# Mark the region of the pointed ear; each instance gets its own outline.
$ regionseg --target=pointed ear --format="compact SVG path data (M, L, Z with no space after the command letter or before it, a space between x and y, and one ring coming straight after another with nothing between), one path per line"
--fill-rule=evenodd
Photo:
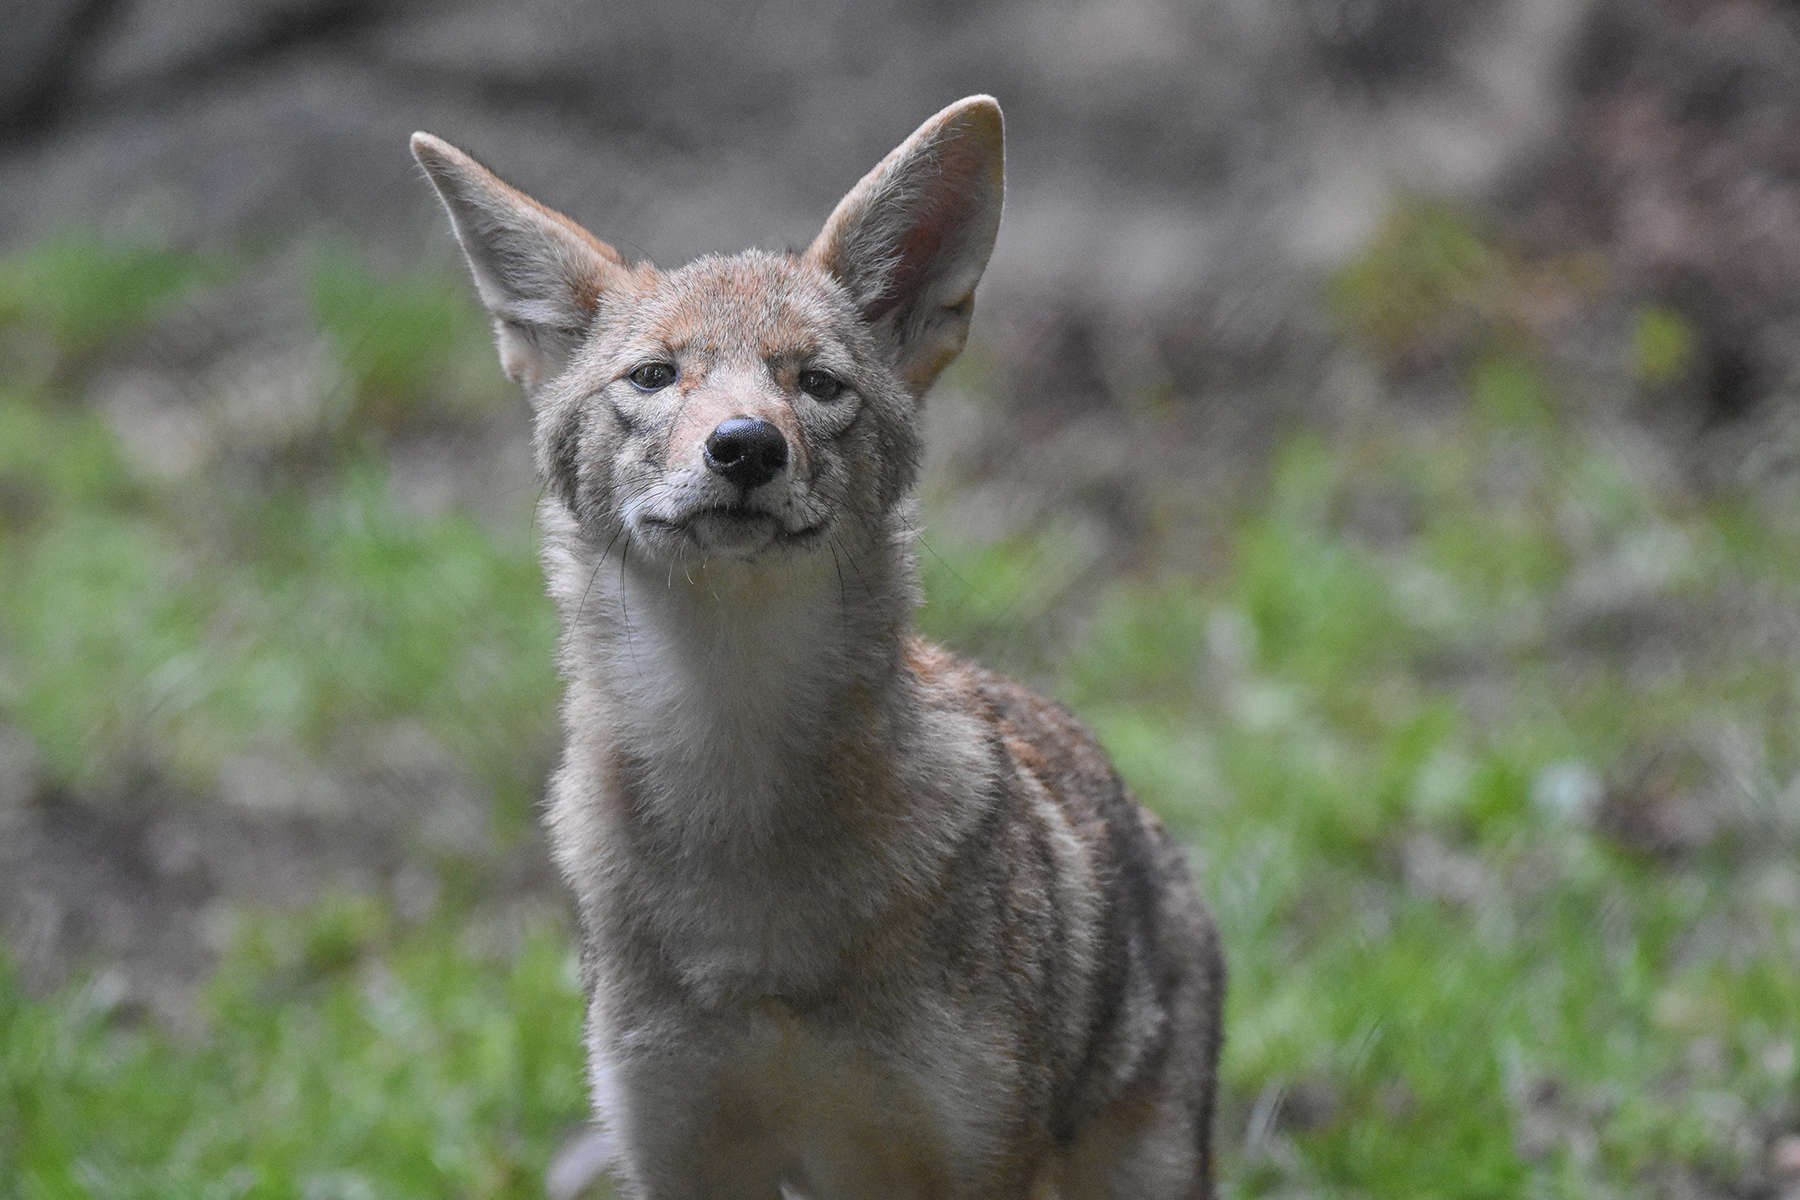
M848 289L858 306L891 346L899 372L917 394L922 394L963 346L972 316L973 292L991 253L1000 220L1003 194L1003 121L997 101L986 95L963 99L932 117L861 180L840 203L806 253Z
M569 219L510 187L462 151L425 132L412 135L411 150L441 197L471 268L480 297L493 318L503 370L531 394L563 371L593 316L599 295L622 282L628 269L617 252Z

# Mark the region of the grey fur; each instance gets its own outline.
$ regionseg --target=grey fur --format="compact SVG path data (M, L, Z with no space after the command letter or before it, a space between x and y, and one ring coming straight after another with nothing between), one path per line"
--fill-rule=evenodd
M911 636L917 586L911 547L920 396L961 345L1000 214L1000 114L990 97L972 97L939 113L856 186L806 254L707 257L671 273L635 266L434 139L416 140L501 330L502 354L535 401L547 580L563 620L565 756L551 787L546 823L580 913L591 1084L625 1194L645 1200L925 1197L1189 1198L1211 1196L1210 1124L1224 979L1215 937L1178 848L1124 790L1096 743L1067 712ZM777 478L743 490L703 466L700 447L717 421L738 414L770 420L793 449ZM557 326L545 311L579 315L580 329L552 352L508 345L509 326ZM650 360L674 367L676 382L646 394L629 377ZM827 371L845 386L822 400L801 388L802 371Z

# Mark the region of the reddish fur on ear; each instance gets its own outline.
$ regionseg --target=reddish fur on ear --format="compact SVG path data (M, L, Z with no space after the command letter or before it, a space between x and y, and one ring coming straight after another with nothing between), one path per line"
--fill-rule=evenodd
M973 293L989 257L997 233L1003 198L1003 120L997 103L989 96L974 96L951 105L929 120L874 168L842 200L806 253L848 289L866 318L879 326L893 349L896 365L916 393L922 393L962 347L972 312Z

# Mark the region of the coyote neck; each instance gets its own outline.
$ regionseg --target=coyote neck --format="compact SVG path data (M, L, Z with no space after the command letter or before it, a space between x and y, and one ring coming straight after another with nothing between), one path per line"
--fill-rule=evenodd
M677 568L634 566L628 554L576 571L581 588L556 588L567 628L565 647L573 689L604 697L610 725L606 736L619 759L637 764L650 806L751 815L819 793L827 763L842 747L847 727L866 738L892 728L896 710L902 708L897 674L914 594L911 558L885 533L865 543L768 562L716 561Z

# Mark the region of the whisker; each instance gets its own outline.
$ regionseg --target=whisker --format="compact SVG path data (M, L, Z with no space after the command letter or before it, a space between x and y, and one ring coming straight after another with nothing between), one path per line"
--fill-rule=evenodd
M528 539L539 524L542 503L549 486L547 480L540 484L534 502L530 507L528 515L526 533Z
M833 558L834 570L837 580L840 599L840 620L846 637L850 632L850 624L846 591L838 545L835 536L828 536L826 540L827 547Z
M929 553L971 594L979 594L972 583L956 570L954 566L928 542L923 533L916 525L911 531L916 540Z
M578 605L573 624L579 625L588 597L591 592L600 570L615 543L624 532L624 524L620 523L612 538L608 542L606 547L596 559L594 567Z
M621 553L619 580L619 597L629 655L631 655L634 669L641 673L641 667L636 656L634 625L629 614L625 573L631 541L630 535L627 530Z
M841 484L829 476L821 476L814 481L813 490L816 496L803 497L807 504L810 519L820 519L830 511L847 512L851 510ZM875 592L861 568L858 555L854 554L834 533L830 539L843 554L866 594L873 600Z

